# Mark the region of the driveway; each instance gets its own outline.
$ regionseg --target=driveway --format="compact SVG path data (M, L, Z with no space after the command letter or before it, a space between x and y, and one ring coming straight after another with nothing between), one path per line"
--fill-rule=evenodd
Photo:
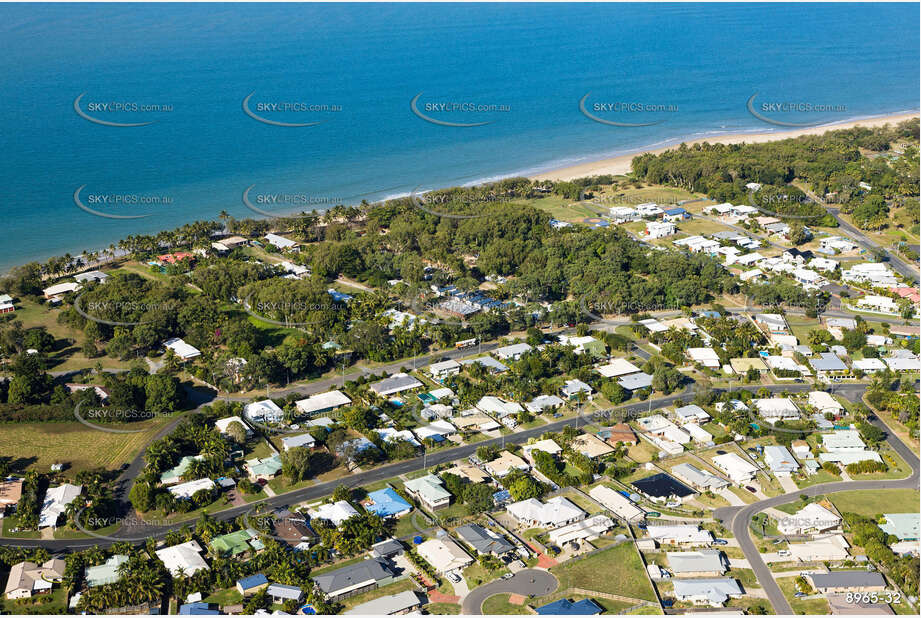
M785 493L792 493L797 491L798 487L792 477L788 476L779 476L777 478L779 482Z
M508 579L500 579L483 585L471 591L463 600L461 613L465 615L480 615L483 602L488 598L497 594L516 594L526 597L532 596L537 597L546 595L555 591L558 586L558 581L555 576L547 571L536 569L524 569Z

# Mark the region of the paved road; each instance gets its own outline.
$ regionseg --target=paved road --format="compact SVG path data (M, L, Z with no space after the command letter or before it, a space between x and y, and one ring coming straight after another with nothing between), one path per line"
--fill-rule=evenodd
M361 486L470 456L482 445L501 446L507 443L522 444L547 432L557 432L570 425L580 426L584 421L579 418L567 418L552 423L481 442L435 451L425 456L381 466L340 479L317 484L215 513L215 517L222 520L233 519L248 512L260 503L274 508L322 498L332 493L338 485ZM105 539L97 538L76 540L0 539L0 545L7 545L27 547L43 546L53 552L61 552L95 546L108 546L118 540L138 541L162 537L171 529L177 529L190 522L166 526L136 526L121 529ZM647 402L623 405L615 408L617 414L627 417L637 416L645 412L670 406L677 400L688 401L693 395L691 386L681 392ZM857 402L867 386L860 384L836 386L835 392ZM787 385L774 385L765 387L772 393L806 391L815 388L810 384L791 384ZM742 386L735 390L758 390L761 385ZM597 418L601 417L598 413L592 413Z
M892 489L917 489L919 485L919 461L917 455L906 445L877 417L869 421L887 433L886 442L912 467L912 474L905 479L895 480L838 482L815 485L789 493L760 501L744 507L726 507L714 510L714 517L728 524L744 553L758 580L767 594L776 614L793 614L792 609L773 577L752 539L749 528L752 517L756 514L767 509L799 500L800 495L816 496L842 491Z
M488 598L497 594L517 594L527 597L532 595L536 597L547 595L555 591L559 585L556 577L547 571L539 569L525 569L518 572L512 577L508 579L500 579L472 590L463 600L461 614L466 615L482 615L482 603Z
M907 278L915 284L919 282L919 276L917 267L911 266L895 253L877 243L868 237L860 230L842 218L838 209L827 208L826 210L835 217L841 228L848 232L855 240L859 244L870 250L876 249L882 251L888 258L890 266L897 272Z

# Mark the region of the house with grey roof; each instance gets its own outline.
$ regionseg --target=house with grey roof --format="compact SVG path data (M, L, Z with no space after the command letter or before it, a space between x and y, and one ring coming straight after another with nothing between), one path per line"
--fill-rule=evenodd
M673 476L687 483L700 491L718 491L730 485L730 482L722 478L707 471L702 470L691 464L687 463L682 463L671 468L671 472Z
M772 445L764 446L764 460L774 475L780 477L782 476L787 477L799 469L799 465L793 456L784 446Z
M411 375L404 373L396 373L396 374L369 385L369 388L377 394L383 397L424 386L421 382Z
M807 575L816 590L823 593L832 592L848 592L883 591L886 586L883 576L877 572L861 570L854 570L850 571L834 571L827 573L813 573Z
M456 532L463 540L474 548L478 554L489 554L495 556L501 556L513 550L515 546L503 537L484 527L476 524L469 524L457 528Z
M674 595L677 600L699 604L706 604L712 607L721 607L728 599L742 596L743 592L738 582L731 578L700 578L698 579L673 579Z
M363 603L343 613L345 615L392 615L405 614L419 609L428 602L424 595L414 590L407 590L396 594L385 596Z
M847 372L849 367L835 354L831 352L823 352L819 354L819 358L808 358L809 363L819 376L840 372Z
M329 600L336 601L354 596L394 582L397 575L383 559L369 559L328 572L313 576L314 582L323 592Z
M728 568L728 561L721 551L713 549L702 549L702 550L682 552L667 552L668 563L673 574L682 576L701 577L717 577L724 574Z

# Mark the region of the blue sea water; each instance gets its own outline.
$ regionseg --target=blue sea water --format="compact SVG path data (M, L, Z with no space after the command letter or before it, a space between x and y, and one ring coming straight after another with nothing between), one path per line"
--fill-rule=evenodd
M25 261L102 248L130 234L155 232L226 211L236 217L257 216L243 204L242 192L252 186L251 198L282 193L313 204L379 199L423 189L538 171L708 135L785 130L755 118L745 107L748 99L834 105L833 112L764 112L785 121L828 122L919 109L919 6L915 4L481 4L306 5L260 4L155 5L119 4L0 5L0 148L3 226L0 271ZM282 127L259 122L243 113L242 102L252 92L251 109L263 102L339 105L341 111L260 111L259 115L280 122L323 122L311 127ZM635 102L665 107L665 111L597 111L599 117L625 123L659 122L653 126L623 127L593 122L579 111L579 100L589 92L588 109L600 102ZM169 112L113 112L90 107L104 102L170 105ZM165 196L170 200L153 205L98 203L100 195ZM440 102L497 105L491 112L439 112L432 104ZM105 127L78 116L73 103L82 92L81 111L111 122L156 122L140 127ZM419 111L443 122L490 122L474 127L445 126L424 121L412 112L409 102L420 92ZM151 214L143 219L120 220L95 216L77 207L73 196L79 187L81 203L106 214ZM298 204L262 203L259 208L271 212L299 210Z

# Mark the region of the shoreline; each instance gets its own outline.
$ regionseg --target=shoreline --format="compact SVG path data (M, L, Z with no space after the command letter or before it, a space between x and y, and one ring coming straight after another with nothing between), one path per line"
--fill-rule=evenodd
M628 153L550 170L529 175L528 179L535 180L568 181L578 178L607 174L616 175L626 175L630 173L633 158L647 153L658 154L674 149L682 143L689 146L706 142L712 144L764 143L808 135L821 135L828 131L847 129L859 126L872 128L920 117L918 112L908 112L833 123L784 131L765 133L733 133L689 140L679 140L670 145L656 148L641 148Z
M919 117L919 112L904 112L844 121L811 127L773 133L729 133L689 140L679 139L668 145L654 148L644 147L619 155L533 173L516 173L489 175L475 181L454 186L472 186L494 182L513 177L523 176L531 180L543 180L564 181L603 174L626 175L630 173L631 162L634 157L647 153L658 154L675 148L683 143L689 145L707 142L715 144L761 143L786 139L803 135L820 135L828 131L852 128L857 126L877 127ZM90 253L95 252L105 256L108 252L108 247L104 246L94 250L76 248L69 251L77 259L83 249ZM411 192L387 195L370 203L380 203L409 196ZM0 268L0 277L8 275L12 270L29 262L21 262ZM278 216L291 216L303 212L303 208L298 208ZM79 272L104 265L103 261L81 268ZM446 186L420 190L419 193L450 187ZM324 212L327 207L313 212ZM355 206L358 204L343 204L347 206ZM255 215L254 219L264 219ZM45 260L52 258L48 255Z

